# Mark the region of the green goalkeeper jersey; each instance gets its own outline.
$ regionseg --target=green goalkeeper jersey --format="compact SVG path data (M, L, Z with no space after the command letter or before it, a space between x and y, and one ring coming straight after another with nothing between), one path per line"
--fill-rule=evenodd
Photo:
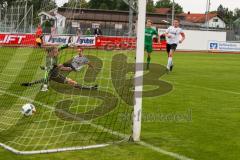
M55 66L59 65L58 64L58 57L56 56L57 57L52 57L48 55L46 57L46 64L47 70L48 72L52 70L54 67ZM62 45L58 47L58 51L60 51L66 48L68 48L68 45L66 44L64 45Z
M152 28L146 28L145 31L145 45L152 45L153 41L153 36L156 35L158 36L158 34L156 30Z

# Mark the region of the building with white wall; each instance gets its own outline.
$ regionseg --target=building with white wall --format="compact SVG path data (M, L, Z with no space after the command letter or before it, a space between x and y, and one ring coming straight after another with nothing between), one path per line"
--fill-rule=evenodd
M199 14L193 13L195 14L189 13L183 13L182 15L186 18L184 18L186 22L194 23L195 24L204 28L206 28L208 26L209 28L218 29L222 29L226 28L226 24L221 17L216 14L216 13L203 14Z

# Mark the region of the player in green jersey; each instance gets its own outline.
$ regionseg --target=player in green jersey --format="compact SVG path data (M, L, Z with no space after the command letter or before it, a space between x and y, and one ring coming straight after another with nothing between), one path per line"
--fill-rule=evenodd
M151 54L153 50L153 46L152 48L153 42L153 36L156 35L158 39L158 34L156 30L152 28L153 23L152 21L148 19L146 24L145 33L145 51L146 51L148 55L147 60L147 69L149 69L149 67L151 60Z

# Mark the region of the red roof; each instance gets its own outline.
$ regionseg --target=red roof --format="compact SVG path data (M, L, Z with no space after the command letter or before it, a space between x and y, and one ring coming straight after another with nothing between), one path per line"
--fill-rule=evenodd
M194 23L204 23L206 20L206 14L192 14L182 13L184 14L180 14L185 17L185 21L191 22ZM208 20L212 19L213 18L219 16L215 13L209 13L208 16Z
M171 13L171 9L169 8L155 8L154 11L154 13L162 14L166 14Z

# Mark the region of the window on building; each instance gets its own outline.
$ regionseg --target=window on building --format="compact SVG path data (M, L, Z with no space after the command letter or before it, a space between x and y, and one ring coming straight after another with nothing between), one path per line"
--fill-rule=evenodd
M92 23L92 28L94 29L100 26L100 24L96 23Z
M213 22L218 22L218 19L213 19Z
M122 29L123 28L122 24L115 24L115 29Z
M79 28L80 27L80 23L75 21L72 21L72 27L75 28Z

